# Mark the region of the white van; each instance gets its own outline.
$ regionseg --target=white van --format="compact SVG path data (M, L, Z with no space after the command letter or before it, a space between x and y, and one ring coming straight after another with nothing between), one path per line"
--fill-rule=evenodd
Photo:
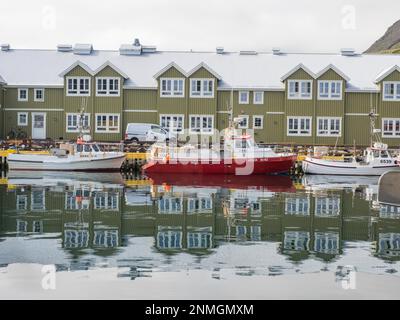
M133 142L155 142L174 141L176 140L176 136L160 126L156 124L140 123L128 123L125 134L125 140Z

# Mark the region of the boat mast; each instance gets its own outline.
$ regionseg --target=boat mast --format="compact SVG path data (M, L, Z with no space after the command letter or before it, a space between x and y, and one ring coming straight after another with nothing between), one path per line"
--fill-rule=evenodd
M78 123L78 138L83 139L84 129L88 129L86 128L84 128L84 122L85 110L87 106L87 99L83 98L82 97L81 106L79 110Z

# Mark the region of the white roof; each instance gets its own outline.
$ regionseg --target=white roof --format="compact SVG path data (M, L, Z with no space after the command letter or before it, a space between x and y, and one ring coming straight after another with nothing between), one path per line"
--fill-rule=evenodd
M280 90L284 88L281 78L299 65L303 66L315 75L317 75L331 65L349 78L348 89L355 90L377 90L376 79L386 71L400 64L400 55L367 55L345 56L338 54L295 54L297 53L275 55L271 53L259 53L255 55L241 55L237 53L230 53L218 54L214 52L183 52L161 51L133 56L120 55L118 51L105 51L93 50L90 55L77 55L70 52L59 52L55 50L12 50L5 52L0 51L0 75L7 80L7 84L13 86L63 86L63 78L59 76L71 66L79 62L85 65L94 72L107 63L119 69L127 79L125 83L127 87L134 87L155 88L157 84L154 76L173 62L177 66L187 74L188 74L202 63L221 77L218 88L225 89L233 88L238 89L275 89Z

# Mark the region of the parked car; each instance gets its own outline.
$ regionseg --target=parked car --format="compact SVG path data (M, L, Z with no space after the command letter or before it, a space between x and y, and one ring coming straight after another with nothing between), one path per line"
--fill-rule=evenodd
M128 123L125 134L125 140L127 141L139 143L137 142L167 142L176 140L176 135L163 128L159 125L155 124L141 123Z

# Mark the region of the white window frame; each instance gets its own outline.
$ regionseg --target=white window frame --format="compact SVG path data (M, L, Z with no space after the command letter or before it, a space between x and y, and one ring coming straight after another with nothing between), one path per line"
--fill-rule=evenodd
M91 94L91 78L89 77L66 77L66 95L69 96L90 96ZM80 81L82 80L88 80L88 92L86 93L82 93L82 91L80 88ZM70 91L69 88L69 80L76 80L77 82L77 86L76 93Z
M254 91L253 94L253 104L259 105L264 104L264 91ZM256 101L256 96L257 94L261 94L261 101Z
M239 115L238 118L246 118L246 126L242 126L241 123L238 123L238 129L248 129L249 127L249 115Z
M253 129L263 129L264 116L262 115L253 115ZM257 118L260 118L261 120L261 126L256 126L255 123Z
M34 102L44 102L45 100L45 89L43 88L35 88L34 91ZM38 92L41 91L42 93L42 98L38 99L37 96L37 92Z
M120 133L121 121L121 115L118 113L96 113L95 116L95 132L98 133L113 133L117 134ZM104 116L108 117L110 116L114 116L118 117L118 131L110 130L110 128L108 124L108 120L107 118L107 123L105 127L107 129L105 130L99 130L99 127L104 127L102 126L98 126L97 119L100 116Z
M317 117L317 125L316 123L317 129L317 136L330 137L341 137L342 129L342 118L340 117ZM335 124L338 119L339 121L339 133L331 133L331 121L335 121ZM320 133L320 121L324 121L327 120L328 122L328 126L327 133Z
M241 104L249 104L249 98L250 92L248 91L239 91L238 98L238 103ZM242 101L241 99L241 95L244 94L246 94L247 98L246 101Z
M66 113L66 132L77 132L79 131L78 126L78 117L77 120L77 128L75 129L69 129L68 122L68 117L70 116L74 116L79 117L80 114L78 113ZM90 126L90 113L83 113L85 114L83 115L88 117L88 126ZM83 132L90 132L90 130L83 130Z
M343 81L341 80L319 80L317 84L318 86L318 100L342 100L343 94ZM323 94L320 87L321 84L328 84L328 89L327 96L320 96ZM338 83L339 85L340 91L340 95L338 96L333 96L333 93L332 90L334 84L336 89Z
M193 98L214 98L214 88L215 80L212 78L191 78L189 79L190 83L190 97ZM193 87L193 81L200 81L200 91L195 91L196 93L198 92L199 94L194 94ZM205 91L204 84L205 81L207 81L207 85L209 85L209 82L212 82L212 90L210 95L206 94L206 92L208 93L209 91Z
M312 117L304 117L292 116L288 116L287 119L287 136L312 136ZM297 120L299 121L298 126L298 130L297 128L298 133L290 133L289 130L289 125L290 119ZM301 130L300 127L301 120L309 120L310 122L310 124L309 133L300 133ZM292 130L294 130L293 128Z
M382 91L382 95L383 101L400 101L400 81L384 81L382 84L383 88ZM391 98L385 93L386 87L386 85L393 85L393 95L389 95L391 96Z
M313 94L313 81L311 80L288 80L287 85L288 99L293 100L312 100ZM304 83L310 83L310 91L309 95L305 96L302 93L302 87ZM298 83L298 92L291 93L290 89L291 87L291 83Z
M29 89L27 88L18 88L18 95L17 100L21 102L27 102L29 99ZM26 96L25 98L21 98L21 92L24 91L26 92Z
M185 96L185 78L160 78L159 82L160 84L160 97L165 98L184 98ZM174 91L173 87L174 85L174 81L182 81L182 91ZM163 81L171 81L171 89L170 91L166 90L163 90ZM179 94L179 92L182 92L182 94Z
M28 196L24 194L21 194L16 196L16 210L19 211L27 211L28 209ZM20 206L22 203L22 207ZM23 201L20 200L22 199Z
M208 115L210 114L204 115L200 115L192 114L190 115L189 116L189 133L192 134L213 134L214 132L214 115ZM192 125L192 118L200 118L200 131L197 131L193 130ZM203 118L211 119L212 126L210 131L204 130L203 125L202 127L203 122Z
M382 137L385 138L400 138L400 130L398 131L395 130L396 124L396 122L399 122L399 130L400 128L400 118L382 118ZM392 128L394 128L390 131L385 131L385 121L392 121ZM399 134L397 135L396 136L396 131ZM388 134L389 133L391 134Z
M29 122L29 113L27 112L18 112L17 115L17 125L20 126L28 126ZM24 123L20 122L20 115L25 115L26 117L26 122Z
M182 134L185 128L184 125L185 119L185 115L183 114L160 114L159 117L159 123L162 128L167 129L171 129L171 132L176 133L182 132ZM173 128L166 127L162 125L162 118L165 118L163 117L168 117L172 118L173 117L182 118L181 124L182 122L182 126L178 131L176 127L171 127Z
M121 79L122 78L116 77L96 77L95 81L96 85L96 96L119 97L120 97ZM98 82L99 80L101 81L105 81L106 86L106 90L99 90ZM115 81L118 81L118 90L112 89L114 90L111 90L110 85L111 85L111 81L114 81L114 87L115 85Z

